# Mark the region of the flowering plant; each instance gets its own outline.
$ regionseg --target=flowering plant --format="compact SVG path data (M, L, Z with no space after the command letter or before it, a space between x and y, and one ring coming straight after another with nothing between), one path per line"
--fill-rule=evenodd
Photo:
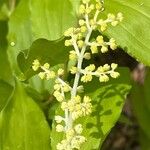
M128 109L129 113L123 108L126 97L129 92L131 93L128 98L132 100L132 107L139 123L138 126L142 129L139 134L143 137L141 141L144 150L149 147L149 139L150 135L149 130L149 87L150 83L149 76L149 72L144 65L150 66L149 33L150 16L149 11L150 6L148 0L136 0L132 1L122 0L1 0L0 3L0 150L91 150L104 149L107 144L107 141L111 141L110 147L105 149L114 149L112 142L117 140L108 140L114 132L113 127L116 129L118 124L122 126L122 122L127 126L133 126L137 134L138 131ZM131 83L130 77L132 77L139 85ZM127 99L126 103L130 106L131 104ZM138 61L143 64L137 65ZM118 133L121 130L114 130ZM130 92L131 86L134 86ZM128 120L134 123L130 124Z
M113 78L119 77L119 73L115 71L117 67L117 64L113 63L110 65L106 64L97 68L96 68L94 64L91 64L83 68L83 61L91 59L91 55L99 52L106 53L109 49L114 50L117 48L116 40L112 38L106 42L102 34L107 28L109 23L113 26L115 26L124 19L122 13L118 13L116 17L114 14L108 14L106 20L100 19L100 14L104 11L103 4L99 0L95 0L95 4L89 0L82 0L82 3L79 8L80 18L78 24L80 25L77 28L73 27L69 28L64 34L67 38L65 41L65 46L72 47L69 53L69 60L75 62L75 65L70 68L70 73L74 75L74 80L72 85L67 82L63 80L64 71L61 67L57 72L52 71L48 62L43 65L40 64L39 60L34 60L32 67L34 71L41 69L40 73L38 74L41 79L45 79L47 80L55 78L54 92L53 94L57 101L61 103L61 108L64 113L60 115L55 115L55 120L57 124L56 129L57 132L63 132L65 135L64 139L57 144L56 149L59 150L66 150L81 149L82 144L86 141L86 137L82 135L83 128L81 123L75 123L78 118L85 117L92 113L92 99L88 96L83 94L84 92L84 87L82 83L92 82L93 76L98 77L100 82L105 82L109 81L109 76ZM92 31L99 30L99 35L94 39L91 40ZM80 95L82 92L82 96Z

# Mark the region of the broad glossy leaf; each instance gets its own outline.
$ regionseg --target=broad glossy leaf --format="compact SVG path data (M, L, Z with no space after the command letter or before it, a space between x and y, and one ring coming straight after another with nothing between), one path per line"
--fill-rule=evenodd
M105 14L109 13L113 13L115 14L118 12L122 12L124 16L124 20L116 27L110 27L106 32L106 34L110 37L111 37L115 38L119 45L128 53L132 56L139 60L141 62L147 65L150 65L150 49L149 45L150 37L150 29L149 31L150 25L150 1L148 0L121 0L108 0L104 2L105 10Z
M73 11L72 4L71 6L70 0L31 0L30 8L31 12L32 29L34 37L37 39L38 38L44 38L50 40L55 40L60 38L63 34L65 30L73 26L76 22L76 17Z
M57 65L62 63L64 64L68 57L69 48L65 47L64 44L64 40L56 41L50 41L43 39L39 39L34 42L33 43L29 49L30 50L22 51L18 56L18 64L21 70L25 75L29 77L33 75L32 64L35 59L37 59L43 64L47 62L52 66ZM26 53L27 52L29 53Z
M111 129L115 124L119 117L124 103L125 98L131 87L129 84L129 77L126 77L126 75L130 75L129 74L127 70L123 70L122 72L121 70L121 75L120 79L116 79L115 81L110 81L109 83L101 85L97 83L99 83L99 81L95 80L85 86L85 95L89 95L92 99L93 108L93 112L91 115L84 118L78 119L77 122L79 122L83 125L84 129L83 133L86 138L87 138L87 142L83 145L81 149L84 150L97 150L102 144ZM53 126L51 142L52 142L52 149L56 149L56 144L62 140L63 134L55 132L55 124L54 122ZM61 111L59 110L60 112L57 112L59 115Z
M47 123L43 113L35 102L26 94L22 84L18 83L16 83L16 88L14 92L14 94L11 100L5 109L1 112L0 117L0 149L5 150L50 150L50 130Z

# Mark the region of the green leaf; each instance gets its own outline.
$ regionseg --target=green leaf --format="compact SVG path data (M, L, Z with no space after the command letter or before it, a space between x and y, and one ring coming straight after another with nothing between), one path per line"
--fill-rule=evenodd
M63 34L65 30L75 25L76 21L76 16L74 15L72 6L69 0L31 0L30 8L31 12L31 17L33 36L34 34L35 39L40 38L45 38L49 40L55 40L60 38Z
M0 117L0 149L7 150L9 149L14 150L50 150L50 130L47 123L43 113L42 112L35 102L25 93L23 85L19 83L16 83L16 88L14 92L14 94L11 100L5 109L1 112Z
M107 35L116 39L117 43L128 53L132 56L139 60L141 62L147 65L150 65L150 46L149 48L150 34L149 26L150 24L150 1L148 0L141 0L143 1L137 0L129 0L131 1L123 0L110 0L104 2L105 11L105 14L112 13L117 14L115 13L122 12L124 16L124 20L116 27L110 27L106 32Z
M1 111L4 107L5 107L9 100L13 90L13 87L9 84L2 80L0 80L0 113Z
M133 87L131 93L131 97L133 108L133 110L136 116L140 126L145 135L150 138L150 129L149 131L150 123L149 117L150 115L150 95L149 91L150 87L149 88L150 82L150 70L148 70L144 84L145 85L141 85L137 83L133 83Z
M118 12L122 12L124 17L124 20L115 27L109 26L108 30L103 34L107 35L109 38L113 37L117 41L118 45L122 48L130 55L134 57L141 62L147 65L150 65L150 58L149 60L150 54L149 42L150 40L150 32L149 28L150 20L150 1L148 0L129 0L131 1L123 0L108 0L104 1L104 6L105 10L104 11L100 16L101 18L106 19L106 14L111 13L117 14ZM73 7L73 8L77 8L79 5L80 0L75 0L77 1L72 1Z
M62 63L63 64L67 61L69 48L64 46L64 40L56 41L50 41L43 39L39 39L34 42L33 43L29 49L30 50L22 51L18 56L18 64L21 70L24 74L25 76L30 77L34 74L35 74L32 69L31 67L34 60L37 59L41 62L41 64L48 62L51 66L57 65ZM28 54L26 53L27 51L28 53Z
M10 17L9 24L9 31L8 35L9 47L8 49L9 59L14 72L19 77L21 73L18 67L16 59L21 50L27 49L31 46L32 42L40 38L43 38L51 40L60 39L62 36L65 30L75 25L76 21L76 16L73 12L74 10L69 0L62 0L64 1L58 0L55 1L51 0L40 0L36 1L36 0L29 1L21 0L17 6L15 10Z
M12 83L12 74L10 66L8 59L7 53L6 49L7 51L7 41L6 36L8 31L7 22L8 21L0 21L0 35L1 33L0 38L0 71L1 69L0 74L0 79L1 79L10 83Z
M23 50L29 48L29 47L33 41L33 39L31 29L30 15L29 6L29 0L21 0L14 11L10 17L9 24L8 42L9 42L8 52L10 63L11 61L11 66L15 74L20 75L20 71L17 64L17 56L21 50ZM14 46L11 46L12 45Z
M113 126L114 126L119 117L123 107L124 101L131 87L129 84L130 82L129 77L129 73L128 71L123 69L124 70L118 71L122 73L120 79L116 79L115 81L110 81L109 83L105 84L98 84L98 80L95 80L85 86L85 95L89 95L92 99L93 108L93 112L91 115L84 118L79 119L76 121L82 124L84 129L83 134L87 139L87 142L83 144L82 148L80 149L85 150L96 150L100 147ZM64 135L55 131L55 124L54 122L51 137L52 149L56 149L56 147L57 143L61 141ZM57 114L62 114L62 112L59 107Z
M0 113L1 111L1 110L5 107L8 102L13 90L13 86L12 88L13 83L13 79L11 70L7 55L6 48L7 50L7 42L6 37L8 28L7 30L7 22L5 21L0 21L0 34L1 32L0 39Z

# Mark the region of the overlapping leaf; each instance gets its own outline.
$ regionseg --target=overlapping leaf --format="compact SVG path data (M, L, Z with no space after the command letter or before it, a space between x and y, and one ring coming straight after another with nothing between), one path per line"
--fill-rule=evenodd
M11 100L5 109L1 112L0 117L0 149L19 150L50 150L50 130L46 121L44 115L40 109L37 105L25 92L23 86L19 83L16 84L16 90L15 88L14 94Z
M64 46L64 40L58 41L50 41L43 39L39 39L34 42L33 43L29 50L24 51L19 54L18 57L18 64L21 70L25 75L29 77L33 74L32 65L33 61L36 59L38 59L41 63L42 64L47 62L52 66L65 63L66 62L68 57L68 53L69 49L68 48Z
M55 40L60 38L63 34L65 30L75 25L76 21L76 17L74 13L73 12L73 8L69 0L31 0L30 8L31 12L31 16L32 28L33 34L36 39L39 38L45 38L49 40Z

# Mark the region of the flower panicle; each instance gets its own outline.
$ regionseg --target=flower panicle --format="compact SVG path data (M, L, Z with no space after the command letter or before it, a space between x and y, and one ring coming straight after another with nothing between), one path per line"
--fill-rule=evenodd
M102 66L96 67L93 63L83 68L82 67L83 60L90 60L93 54L101 53L105 53L109 50L117 50L117 44L114 38L107 39L101 34L109 27L109 23L111 26L115 26L123 20L123 14L120 12L115 15L111 13L108 14L106 19L100 18L100 14L104 11L103 3L100 2L100 0L95 0L95 3L91 0L83 0L79 8L79 13L81 17L79 20L77 28L72 27L65 31L64 35L67 39L65 41L64 45L68 47L72 47L69 53L69 60L75 62L75 65L70 68L70 73L75 75L73 85L69 84L68 82L63 80L64 70L61 68L56 71L53 71L49 63L45 63L43 66L37 59L33 61L32 68L35 72L39 70L38 76L42 79L48 80L53 79L55 80L54 90L53 95L60 104L61 109L63 110L64 114L55 116L56 128L55 126L56 131L64 133L64 139L57 144L56 149L59 150L73 150L75 149L80 150L82 146L87 140L85 136L84 136L82 132L84 128L81 123L77 124L74 122L79 118L89 116L92 112L92 101L90 97L86 95L83 95L84 89L83 85L78 84L84 82L84 83L92 81L93 77L98 77L100 82L105 82L109 81L110 77L115 78L119 77L120 73L116 71L118 65L114 63L110 64L106 64ZM94 30L99 30L99 35L94 38L90 38Z

